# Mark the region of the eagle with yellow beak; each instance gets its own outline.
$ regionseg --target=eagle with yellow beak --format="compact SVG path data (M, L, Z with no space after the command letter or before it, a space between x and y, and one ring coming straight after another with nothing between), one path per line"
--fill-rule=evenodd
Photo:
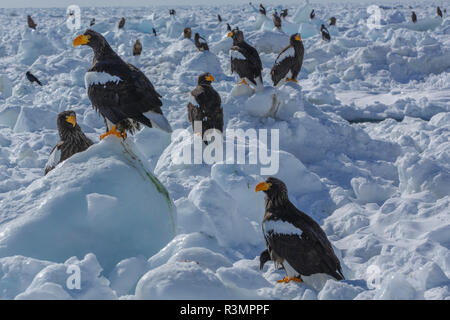
M187 106L188 118L192 125L194 133L204 136L205 132L210 129L216 129L223 133L223 110L221 106L221 97L212 86L212 82L216 79L209 73L203 73L198 78L198 84L196 88L190 92L190 98ZM202 122L201 132L196 130L195 122ZM204 144L208 144L206 140Z
M297 33L290 36L290 44L281 51L277 57L271 71L271 77L275 87L283 78L287 82L291 81L296 83L298 81L296 79L301 69L303 61L304 53L304 48L300 34Z
M76 121L76 115L74 111L68 110L70 111L64 111L58 114L57 121L57 126L60 140L56 146L51 151L45 167L45 175L60 163L69 158L76 153L84 151L94 143L85 135Z
M73 46L87 45L93 49L94 55L93 63L85 76L85 83L88 95L93 107L104 117L107 128L107 132L99 137L102 139L110 134L126 139L126 131L133 132L139 129L141 124L151 127L157 127L167 132L172 132L170 124L164 116L161 109L162 103L161 98L148 78L138 68L124 61L116 54L102 35L88 28L85 33L76 37L73 41Z
M314 274L325 274L339 280L344 279L339 259L337 258L325 233L317 223L309 216L295 207L289 200L286 185L280 180L271 176L267 180L256 185L255 192L263 191L266 195L265 204L266 211L262 223L262 227L267 249L260 254L260 268L262 269L266 261L273 260L275 265L283 267L287 275L284 279L277 281L282 284L292 281L303 282L301 276L310 276Z

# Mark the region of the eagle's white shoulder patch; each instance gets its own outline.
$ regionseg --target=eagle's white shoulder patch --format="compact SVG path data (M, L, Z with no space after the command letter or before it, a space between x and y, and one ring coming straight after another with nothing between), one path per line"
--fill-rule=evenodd
M45 167L47 169L51 169L57 166L60 161L61 157L61 150L57 147L55 147L53 151L51 153Z
M303 234L302 230L296 227L292 224L286 221L278 220L268 220L264 222L263 226L264 234L266 235L270 233L271 232L275 234L294 235L298 235L299 237Z
M230 50L230 54L231 58L236 59L246 60L245 56L239 51L237 50Z
M100 72L90 71L85 73L85 82L86 90L90 85L97 84L103 84L103 85L109 82L113 82L117 84L119 82L123 80L120 77L111 75L110 74L105 72Z
M188 102L192 104L193 105L198 107L198 103L195 98L192 94L191 92L189 95L189 97Z
M294 57L295 55L295 49L292 47L290 47L279 56L276 62L281 62L283 60L288 57Z

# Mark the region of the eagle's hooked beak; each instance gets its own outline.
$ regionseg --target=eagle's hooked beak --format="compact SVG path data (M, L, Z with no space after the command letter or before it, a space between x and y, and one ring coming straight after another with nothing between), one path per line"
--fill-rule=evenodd
M229 32L227 35L227 37L232 37L233 33L234 32Z
M260 182L262 183L257 184L255 188L255 192L263 191L267 191L271 186L271 183L264 182Z
M299 41L303 41L302 40L300 35L296 35L295 38L295 40Z
M84 45L90 42L89 41L90 36L88 35L78 35L73 41L73 46L76 47L80 45Z
M205 79L210 82L216 81L215 80L215 78L210 74L206 76Z
M76 117L73 115L71 115L66 117L66 122L67 122L73 125L74 128L76 124Z

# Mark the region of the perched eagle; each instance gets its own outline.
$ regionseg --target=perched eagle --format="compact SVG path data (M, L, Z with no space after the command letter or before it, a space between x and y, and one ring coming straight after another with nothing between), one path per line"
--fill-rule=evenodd
M276 10L275 11L273 14L273 21L274 25L277 29L281 29L281 19Z
M227 31L231 32L232 30L230 25L229 24L228 22L227 25Z
M334 16L330 18L329 26L333 26L336 25L336 19Z
M169 15L174 16L176 13L177 12L173 9L170 9L169 11Z
M194 37L194 41L195 45L199 51L208 51L209 49L208 45L205 39L202 37L197 33L195 33Z
M438 6L436 11L438 16L442 18L443 16L442 12L439 6Z
M85 75L85 82L89 98L93 106L105 119L108 131L100 137L103 138L111 134L121 137L126 138L125 130L132 132L140 127L139 122L149 127L155 126L167 132L172 131L169 123L161 111L162 102L159 95L147 77L136 67L124 61L115 53L102 35L88 28L85 33L76 37L73 42L74 47L81 45L89 45L94 51L93 64ZM108 121L112 123L112 128L109 128Z
M198 78L198 85L194 90L190 92L190 98L187 106L188 118L192 125L194 133L201 134L196 127L194 122L199 121L202 123L201 132L202 137L204 137L205 132L210 129L216 129L223 133L223 110L221 106L221 100L220 96L210 83L214 81L214 77L209 73L203 73ZM206 145L207 141L205 141Z
M412 10L411 19L413 23L416 23L417 21L417 17L415 12L413 11Z
M124 27L126 21L124 17L122 17L119 22L118 28L121 29Z
M314 19L315 15L315 11L313 8L312 11L310 13L310 18L311 20Z
M266 15L266 11L265 7L261 4L259 6L259 12L264 15Z
M218 17L218 21L221 22L222 22L222 19L219 13L217 16Z
M266 193L265 208L265 213L262 224L262 229L266 243L267 251L263 251L260 256L260 267L262 268L265 262L271 259L277 266L281 266L285 269L287 276L277 282L287 282L292 281L302 282L301 276L309 276L315 274L326 274L333 277L337 280L343 280L344 278L339 260L336 256L330 243L325 233L317 223L309 216L296 208L289 200L286 185L280 180L270 176L267 180L256 185L255 192L262 191Z
M76 115L74 111L64 111L58 114L57 121L58 132L60 137L60 140L57 145L53 148L51 152L45 168L45 174L55 168L57 164L69 158L73 155L86 149L94 143L84 134L79 126L76 122Z
M185 40L186 39L191 39L191 35L192 31L191 28L187 27L185 27L183 32Z
M283 9L280 14L280 17L284 19L288 16L288 9Z
M26 75L27 78L31 83L36 82L38 85L42 86L42 84L38 79L37 77L30 73L32 72L28 71L27 70Z
M133 47L133 56L137 56L141 54L142 50L142 45L138 38Z
M326 41L330 41L331 39L331 38L330 34L328 30L325 26L326 25L322 24L321 27L322 40Z
M228 37L232 37L233 41L233 45L230 50L231 60L231 72L236 71L242 80L238 84L248 84L246 79L256 86L258 86L257 80L261 86L262 84L262 77L261 73L263 68L259 55L256 49L245 42L243 32L236 28L234 30L228 33Z
M96 21L95 18L92 18L90 22L90 26L96 25L95 24Z
M155 37L157 36L157 33L155 28L152 28L152 31Z
M304 55L304 48L301 37L299 33L291 35L290 40L290 44L280 52L271 71L271 77L275 87L282 79L286 78L286 81L298 82L296 79L301 69Z
M29 28L34 29L32 30L36 30L37 25L33 20L29 14L27 17L27 21Z

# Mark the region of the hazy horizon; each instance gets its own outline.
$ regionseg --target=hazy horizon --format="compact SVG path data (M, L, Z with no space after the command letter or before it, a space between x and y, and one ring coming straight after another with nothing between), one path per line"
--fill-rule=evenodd
M0 8L51 8L55 7L60 8L64 8L74 4L78 5L81 7L113 7L166 6L200 5L247 4L250 0L190 0L189 2L181 0L128 0L125 2L122 0L37 0L33 1L27 0L0 0ZM339 0L331 2L346 2L369 3L377 4L386 3L399 3L403 2L410 3L410 1L388 0ZM252 1L256 4L260 3L273 5L280 4L300 4L306 1L302 0L265 1L258 0ZM325 2L327 1L315 0L311 0L310 3L316 3Z

